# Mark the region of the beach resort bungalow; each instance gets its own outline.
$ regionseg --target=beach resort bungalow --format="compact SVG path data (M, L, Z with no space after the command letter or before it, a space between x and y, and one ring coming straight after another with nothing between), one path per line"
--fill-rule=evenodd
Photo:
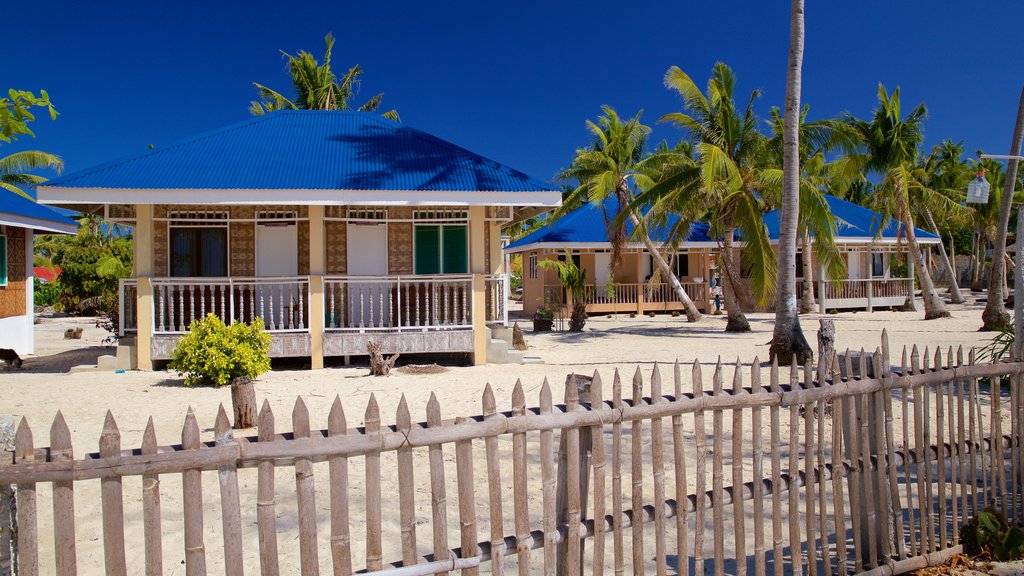
M589 203L508 245L505 250L507 254L521 254L523 261L523 308L530 315L540 307L556 310L566 310L568 296L558 281L555 271L542 269L539 263L547 259L565 259L567 249L578 266L586 270L589 286L588 313L638 313L684 310L670 285L663 281L651 282L655 266L643 243L627 241L620 266L610 271L611 245L608 237L605 214L614 214L617 206L615 199L608 199L604 206ZM824 282L814 258L816 301L821 312L830 309L867 309L903 305L913 284L912 267L903 267L909 274L897 274L897 250L906 250L905 241L900 236L900 224L884 218L880 213L829 195L827 201L838 222L836 241L847 267L847 277L837 282ZM707 224L698 222L690 225L689 234L674 253L667 254L684 289L700 310L711 312L715 308L711 286L722 281L716 265L721 249L717 240L709 237ZM669 231L679 223L674 219L650 231L651 238L660 246L668 237ZM779 216L775 210L765 215L764 220L773 243L778 242ZM918 241L925 246L939 243L938 236L916 228ZM797 272L798 294L803 281L802 253L798 252ZM632 234L632 226L627 226L627 233Z
M370 113L330 111L280 111L189 138L178 143L60 177L37 187L40 202L103 214L107 219L133 227L135 276L123 283L121 311L122 327L142 369L170 357L176 341L194 319L213 313L228 322L260 318L272 336L272 357L309 357L313 368L322 367L324 357L366 355L369 342L380 342L383 353L469 353L476 364L506 359L505 350L497 350L489 326L505 325L508 284L502 269L500 229L524 212L549 209L560 204L560 193L538 180L436 137Z
M78 230L78 224L55 211L9 191L0 189L0 348L12 349L21 356L34 353L33 233L49 233L72 234Z

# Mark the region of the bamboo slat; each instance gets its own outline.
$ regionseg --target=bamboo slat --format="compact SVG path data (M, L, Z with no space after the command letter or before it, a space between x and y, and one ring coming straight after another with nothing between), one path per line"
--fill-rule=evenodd
M456 444L457 480L459 495L460 543L462 558L470 558L477 555L477 533L472 441L464 440ZM479 572L479 567L473 566L462 569L463 576L476 576ZM467 419L463 417L457 417L454 424L458 425L466 423Z
M381 496L381 459L379 451L371 451L365 456L366 526L366 562L368 571L382 570L382 538L381 527L382 523ZM371 393L364 415L364 428L366 436L379 435L381 428L379 405L376 400L375 395Z
M549 430L541 430L540 435L541 469L543 496L544 568L544 576L555 576L557 569L557 544L559 537L556 524L555 496L556 498L555 459L553 433ZM545 377L540 393L540 407L539 411L541 415L553 413L552 397L549 383Z
M907 521L909 540L909 556L916 556L919 552L917 542L914 511L915 507L913 493L912 466L905 461L902 466L903 470L907 504ZM902 446L905 453L909 453L912 447L910 432L911 424L909 406L910 389L903 389L901 393L902 423L903 423ZM902 357L901 374L906 375L910 372L908 361L908 351L904 346Z
M788 512L789 540L792 569L794 575L802 573L803 568L802 557L802 545L800 521L801 517L799 507L799 492L797 488L799 484L799 412L796 406L791 406L789 410L790 420L788 447L789 453L787 474L790 487L788 494ZM790 368L790 390L797 390L799 386L799 372L795 360Z
M31 482L22 482L17 485L16 515L17 521L17 553L16 565L19 576L35 576L39 575L37 504L36 484ZM14 441L14 458L16 463L31 462L35 457L32 432L27 419L23 416L16 430Z
M297 499L300 558L300 569L303 576L315 576L319 574L319 561L317 543L317 533L314 478L311 460L299 457L295 462L296 491ZM308 409L301 397L297 397L292 413L294 442L304 442L310 439L310 429Z
M630 455L631 467L632 522L631 541L632 565L634 574L644 573L643 528L641 520L643 511L643 459L642 455L643 443L642 421L634 420L631 424L631 451ZM643 384L642 375L638 365L632 380L632 406L637 407L643 403Z
M443 448L440 444L429 446L429 461L431 485L433 552L435 561L447 560L452 556L448 547L447 522L447 508ZM438 428L442 426L440 405L435 394L431 393L427 406L427 419L429 428Z
M677 570L681 570L681 566L687 566L689 557L688 544L688 531L687 520L689 503L687 483L686 454L683 430L683 420L681 415L673 415L672 420L673 454L676 512L676 531ZM683 397L682 384L681 366L677 360L674 364L673 377L673 401L677 402Z
M931 449L932 445L932 402L930 384L921 386L923 402L922 410L923 416L922 428L923 432L923 441L919 445L923 451L923 462L925 489L925 507L922 511L927 538L927 552L933 552L937 550L937 532L935 524L935 516L934 485L932 468L933 454ZM923 357L923 371L930 372L929 361L931 356L926 345Z
M650 425L651 435L651 453L653 472L655 543L655 568L657 576L664 576L667 572L667 560L665 514L665 487L664 438L661 418L653 418ZM655 363L651 378L651 404L661 404L664 400L662 393L662 383L659 367Z
M196 468L182 473L184 520L184 537L186 572L187 576L205 576L206 570L205 545L203 539L202 472ZM184 450L200 451L200 437L198 424L193 410L189 407L182 430L182 446ZM118 486L116 501L120 502L120 486ZM123 532L120 539L123 545ZM106 510L106 501L103 506ZM108 563L108 575L110 570Z
M518 570L519 576L528 576L530 572L529 552L532 541L530 530L528 491L527 451L527 440L525 432L520 432L513 435L513 491L516 543ZM512 400L512 413L514 417L524 416L526 412L525 395L521 381L517 381L513 389Z
M831 446L834 466L832 477L833 507L833 516L835 524L835 534L846 535L846 510L842 475L837 473L837 469L842 467L843 460L842 456L844 442L843 431L847 429L844 419L848 417L847 402L841 398L833 402L832 421L832 431ZM837 537L836 548L836 568L835 573L841 576L846 576L848 570L846 537L841 540Z
M242 544L241 509L237 475L237 468L233 465L225 465L219 470L218 477L220 488L222 526L225 560L225 575L230 576L244 576L244 570ZM220 405L215 421L214 431L216 445L221 446L234 445L236 441L233 436L231 425L223 405Z
M893 528L893 552L899 559L906 558L906 551L904 539L903 514L902 506L900 501L898 473L895 458L895 446L892 390L887 389L882 392L882 400L885 423L886 458L886 471L888 478L888 498ZM891 370L887 370L890 364L887 340L884 341L882 362L887 369L885 378L891 381L892 377Z
M491 572L497 576L504 575L503 556L505 552L502 501L502 489L500 459L497 437L488 435L485 439L486 461L488 480L488 494L490 519ZM491 385L487 384L484 390L482 404L484 418L495 418L497 414L496 403ZM415 545L413 551L415 556Z
M826 401L818 401L816 407L816 421L817 425L816 438L816 463L818 506L818 520L817 533L820 538L819 552L822 568L822 573L826 575L832 574L831 549L829 541L830 528L828 522L827 498L828 485L825 480L826 463L826 436L825 431ZM828 386L828 373L820 373L818 377L818 387ZM832 361L827 358L823 366L829 366Z
M123 497L121 478L106 478L101 481L101 497L103 513L104 556L107 575L121 575L127 572L125 555ZM119 458L121 453L121 444L120 433L112 414L108 409L100 439L100 453L104 458ZM183 437L183 446L189 448L185 444ZM195 436L198 437L198 429Z
M274 462L270 460L260 462L258 469L257 508L257 524L259 543L261 574L265 576L279 576L279 570L275 502L275 481ZM275 419L269 402L265 399L258 415L258 442L273 442L275 438Z
M967 406L968 418L967 440L969 453L969 464L971 515L976 518L980 512L978 492L979 472L978 460L980 449L980 445L977 440L976 431L979 425L977 416L978 412L975 407L980 405L978 401L977 380L971 377L967 382L968 394L968 402ZM974 349L969 352L968 360L969 364L974 364Z
M416 537L415 494L415 483L412 447L406 446L397 451L398 478L399 488L399 506L402 553L402 566L409 566L417 564L419 559L417 552ZM398 430L408 435L412 428L411 414L404 394L402 394L396 413L396 426Z
M724 483L723 460L723 414L721 410L714 410L712 414L712 505L713 543L714 557L713 562L715 576L724 576L724 546L725 542L724 529ZM717 398L723 395L723 378L721 362L719 358L713 376L713 395Z
M694 557L694 576L703 576L705 571L704 558L704 542L703 537L706 525L705 510L707 501L706 482L707 466L706 462L707 450L707 439L703 411L698 411L694 416L696 451L695 465L696 469L695 484L694 539L693 553ZM704 399L701 364L695 360L692 371L693 398L698 399Z
M751 412L752 446L752 466L754 549L755 576L766 576L765 555L764 498L763 440L762 421L762 413L760 407L754 407ZM755 356L751 368L751 389L754 394L764 393L761 384L761 367L759 358Z
M874 461L875 478L874 494L876 499L878 528L881 544L879 552L879 558L886 562L892 558L894 554L891 506L889 500L888 468L887 463L891 461L892 455L888 450L888 445L886 437L884 416L885 412L883 397L885 391L879 390L869 395L868 400L870 407L872 434L875 440ZM877 377L882 377L882 351L877 348L872 358L872 373Z
M733 504L734 533L736 565L736 576L743 576L747 575L745 519L742 491L744 485L743 476L743 446L744 432L743 409L732 410L732 449L731 453L732 489L731 497ZM732 384L732 396L739 397L743 392L742 365L737 357Z
M804 497L805 517L806 551L807 560L806 567L806 573L810 576L817 576L817 535L816 524L817 520L816 507L816 473L814 455L816 453L815 426L816 419L815 404L809 403L801 406L804 411L804 483L805 493ZM809 361L804 367L803 388L809 389L814 387L811 365Z
M77 574L77 565L75 539L74 492L73 481L53 482L54 545L56 572L60 576ZM71 434L61 412L58 411L50 429L51 461L74 460Z
M772 490L772 522L773 544L773 571L775 576L783 576L785 568L783 563L784 545L784 536L782 526L782 507L781 486L782 480L781 465L780 408L776 405L769 407L770 423L770 437L772 472L771 484ZM779 368L777 358L773 358L770 370L770 389L772 394L781 395Z
M938 549L948 548L947 517L946 470L945 462L947 457L945 435L945 401L942 384L935 386L934 395L936 426L936 444L938 451L936 460L937 498ZM941 348L936 348L936 357L934 366L938 369L942 367Z
M162 558L162 538L160 492L160 483L159 476L154 474L146 474L142 476L143 490L143 523L145 554L146 576L159 576L163 573ZM155 454L157 450L157 442L154 422L150 416L143 437L141 454Z
M624 572L624 545L622 499L622 422L620 417L613 420L612 467L613 545L613 552L614 572L615 576L622 576ZM620 373L616 368L613 379L613 409L621 414L623 407Z
M572 427L561 431L565 438L566 458L564 470L566 493L566 516L567 530L564 547L565 574L575 576L581 573L581 555L580 544L581 540L580 523L581 517L580 468L580 432L578 428ZM576 377L571 377L566 380L564 397L566 405L566 412L576 412L579 407L579 400L577 382Z
M595 527L602 527L595 530L593 538L592 574L600 575L604 573L605 535L604 525L606 521L605 484L606 469L605 454L604 425L590 427L593 456L593 516ZM600 409L604 407L603 396L603 383L600 375L596 370L592 379L590 397L591 409Z
M350 524L348 458L340 456L329 459L330 502L331 516L331 548L333 568L335 576L349 576L352 572L352 561ZM328 437L345 437L348 432L347 422L340 396L336 395L328 416Z

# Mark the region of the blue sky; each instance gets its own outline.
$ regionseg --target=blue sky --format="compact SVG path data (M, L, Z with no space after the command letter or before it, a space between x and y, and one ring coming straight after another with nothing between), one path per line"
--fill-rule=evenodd
M8 25L0 39L0 88L47 89L61 114L54 123L41 116L33 127L38 137L0 148L0 154L34 147L62 155L70 172L248 118L253 80L284 90L290 87L279 50L322 52L325 33L337 36L333 62L339 71L357 63L366 69L359 100L384 91L384 106L397 108L404 122L543 179L551 179L588 140L583 123L607 103L626 116L643 108L646 123L681 107L678 98L661 85L668 66L677 64L703 86L715 61L724 61L737 72L739 95L760 87L765 93L756 106L763 119L769 107L783 103L789 28L789 2L532 2L259 2L87 2L61 0L18 4L18 25ZM861 116L871 113L880 80L891 89L901 85L905 108L925 100L931 113L925 129L928 147L947 137L965 141L966 151L1008 152L1024 71L1024 3L1008 1L808 1L803 96L814 118L829 117L846 110ZM675 140L682 134L669 126L657 126L653 138Z

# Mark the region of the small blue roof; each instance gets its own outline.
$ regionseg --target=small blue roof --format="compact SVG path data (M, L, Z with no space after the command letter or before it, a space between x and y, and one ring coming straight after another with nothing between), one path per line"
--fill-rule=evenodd
M886 219L882 214L840 198L830 195L824 195L832 213L837 220L836 240L864 239L869 241L877 237L884 240L895 240L902 229L902 223L891 219ZM779 214L776 209L764 215L764 221L772 240L777 240L779 236ZM915 232L918 240L933 241L938 241L938 236L930 232L915 227ZM882 227L880 235L877 231Z
M609 243L604 211L611 215L617 211L618 201L610 197L603 205L588 203L554 222L543 227L510 244L505 250L512 252L521 251L527 247L542 244L571 246L579 244L588 245ZM866 242L874 241L877 230L884 220L882 214L830 195L825 196L832 212L838 220L836 237L838 241L862 240ZM703 222L691 223L690 234L682 245L715 242L709 235L709 225ZM779 216L777 211L771 211L763 217L771 239L777 242L779 234ZM679 221L679 216L673 216L666 226L651 230L651 239L657 243L666 241L669 229ZM882 230L881 239L895 241L900 224L890 220ZM930 232L915 228L919 240L938 241L938 237ZM633 227L627 224L627 234L632 232Z
M552 192L554 188L523 173L431 135L371 113L348 111L278 111L177 142L168 146L59 177L38 186L40 190L55 188L242 190L246 189L390 191L441 191Z
M0 224L36 230L43 232L74 233L80 225L52 209L38 204L20 195L0 188Z
M514 251L519 248L536 244L600 244L609 242L605 213L610 219L618 211L618 200L611 196L601 204L588 203L567 214L558 220L539 229L510 244L505 250ZM714 241L708 236L709 226L701 221L690 224L690 230L685 242L690 243L709 243ZM664 242L672 229L679 221L679 216L672 216L665 225L655 227L650 230L650 238L656 242ZM627 222L627 237L635 228Z

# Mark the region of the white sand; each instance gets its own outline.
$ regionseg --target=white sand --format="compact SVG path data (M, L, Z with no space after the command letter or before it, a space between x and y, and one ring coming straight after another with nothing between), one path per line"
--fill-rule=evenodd
M277 416L278 432L289 431L291 410L297 394L308 404L313 428L325 428L328 409L335 395L341 395L351 426L360 425L369 394L376 394L385 424L392 423L399 398L405 393L415 420L425 420L425 407L431 391L437 393L445 418L480 413L480 395L486 382L493 386L499 409L507 409L516 378L523 379L528 405L535 405L542 380L549 377L558 399L566 373L600 371L606 379L606 398L610 393L610 378L617 367L629 378L638 365L647 373L654 363L705 361L749 362L756 356L766 360L772 325L771 314L751 314L752 333L739 335L723 333L724 317L708 317L698 324L687 324L684 318L592 318L581 335L563 332L532 335L523 321L531 354L543 358L545 365L452 367L446 373L426 375L396 374L388 378L366 378L366 367L332 368L321 370L280 370L262 376L257 384L258 401L268 400ZM113 353L99 347L106 334L87 319L45 319L37 328L37 356L27 358L25 371L0 374L0 413L29 419L38 445L48 445L48 430L57 409L62 412L72 432L76 454L96 451L105 412L111 410L120 426L123 448L138 447L148 418L153 415L160 444L179 443L183 416L190 405L195 409L205 441L209 439L219 403L231 408L229 389L184 389L174 373L153 372L62 374L70 365L87 363L99 353ZM924 322L922 312L846 313L827 317L836 321L838 348L875 350L881 330L887 327L894 357L898 359L902 346L982 346L991 335L979 332L981 305L951 307L953 318ZM102 570L103 559L99 517L98 481L75 485L79 567L84 574ZM166 573L182 573L180 480L166 476L162 485L165 526L164 556ZM294 528L294 476L289 468L278 471L278 514L280 523L282 564L286 574L296 571L298 549ZM124 481L130 572L141 571L141 484L136 477ZM216 474L205 474L206 540L211 574L223 572ZM255 522L255 473L240 472L247 572L257 573ZM318 464L316 471L321 564L325 573L330 569L326 468ZM44 573L52 571L52 533L49 488L40 489L41 566ZM386 520L393 525L397 519L397 480L392 455L384 455ZM428 520L419 533L419 549L429 552L429 489L417 486L417 518ZM446 452L449 468L449 521L453 547L457 544L454 474L454 453ZM353 536L357 567L362 567L363 514L353 514ZM802 316L803 327L813 347L819 315ZM62 340L65 327L85 327L83 341ZM362 488L362 461L352 461L353 490ZM385 544L385 560L399 560L397 541ZM485 484L482 453L476 452L477 482ZM416 452L417 475L425 476L426 454ZM477 490L478 508L485 513L486 487ZM511 503L506 510L506 533L511 533ZM710 386L710 370L705 372L706 386ZM479 540L487 540L488 534L481 529Z

